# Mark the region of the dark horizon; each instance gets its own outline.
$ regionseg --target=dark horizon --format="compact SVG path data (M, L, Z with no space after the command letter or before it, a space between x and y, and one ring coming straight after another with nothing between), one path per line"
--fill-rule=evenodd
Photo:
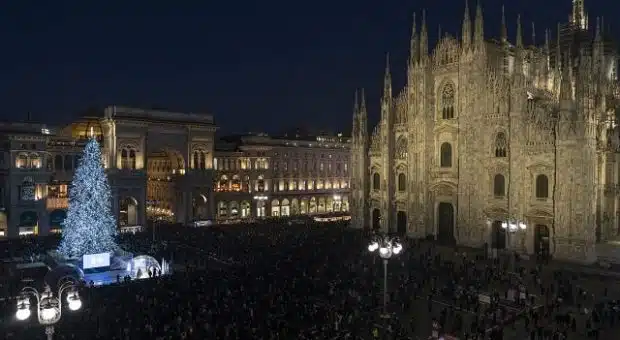
M369 0L332 2L318 1L297 7L285 1L229 3L167 6L163 4L145 6L112 0L103 4L63 1L33 7L21 2L7 7L0 15L0 36L6 48L3 58L0 90L3 107L0 120L25 121L30 113L33 120L56 124L69 122L90 107L102 108L108 105L160 108L178 112L205 112L213 115L223 134L257 131L276 133L298 127L346 132L350 130L354 90L362 87L366 89L371 123L377 121L386 55L389 51L395 90L404 84L413 13L426 8L431 47L435 40L441 23L441 31L459 37L465 0L447 0L442 2L393 0L388 4ZM571 0L552 0L545 2L526 0L506 7L509 38L514 41L517 14L521 12L525 42L531 43L531 22L536 22L537 38L542 43L545 27L554 30L557 22L566 22L571 11ZM500 35L501 2L483 1L486 38ZM606 4L585 0L591 26L596 24L596 16L620 11L620 3ZM470 0L469 4L472 17L477 3ZM612 27L613 36L618 36L618 27Z

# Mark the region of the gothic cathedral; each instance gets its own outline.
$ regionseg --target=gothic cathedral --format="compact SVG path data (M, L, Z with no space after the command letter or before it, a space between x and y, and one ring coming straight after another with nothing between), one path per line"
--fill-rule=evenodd
M543 254L566 260L588 263L596 261L596 244L618 236L620 232L620 142L617 122L620 104L620 89L617 72L617 53L600 19L590 26L582 0L573 0L573 11L568 23L557 26L557 32L545 31L544 41L537 42L533 26L530 44L525 44L519 18L516 27L516 38L513 43L508 40L506 21L503 15L500 40L484 39L482 6L477 5L475 21L471 23L469 8L465 9L461 40L444 35L430 54L425 15L418 33L414 17L406 87L394 96L389 63L386 67L380 119L370 136L367 127L367 113L364 93L356 97L353 121L352 168L352 225L361 228L371 228L418 237L432 237L441 243L514 250L526 254Z

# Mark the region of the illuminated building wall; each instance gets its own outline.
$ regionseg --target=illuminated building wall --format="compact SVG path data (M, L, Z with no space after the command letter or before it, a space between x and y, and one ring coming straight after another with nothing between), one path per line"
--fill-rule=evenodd
M120 227L144 225L149 221L162 220L185 223L198 219L211 219L215 209L212 198L213 135L216 129L211 115L179 113L111 106L100 112L90 112L88 116L65 127L57 129L34 123L0 123L0 237L15 237L19 235L47 234L61 231L67 208L71 181L85 143L90 136L97 138L102 146L102 161L106 169L112 192L112 207Z
M349 142L347 138L336 136L332 137L320 136L300 138L272 137L265 135L249 135L243 136L225 137L216 152L214 162L214 183L217 217L222 220L231 219L274 217L345 212L349 211Z

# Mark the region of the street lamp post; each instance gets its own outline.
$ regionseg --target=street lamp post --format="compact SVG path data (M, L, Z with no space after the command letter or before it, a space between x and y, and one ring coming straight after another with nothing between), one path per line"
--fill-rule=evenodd
M368 244L368 251L372 253L378 250L378 253L383 263L384 272L383 293L383 312L382 317L389 318L389 314L387 312L387 278L388 260L393 257L401 253L403 249L402 245L397 238L386 236L378 236Z
M81 308L82 302L77 291L77 286L72 282L65 282L59 286L57 296L54 296L52 291L49 286L46 286L44 291L41 293L36 289L32 287L27 287L23 288L20 296L17 301L17 305L16 318L20 321L26 321L31 315L31 311L30 296L34 296L36 300L37 314L38 323L45 326L45 332L48 340L52 340L54 333L54 325L61 319L62 313L62 297L64 292L69 290L66 296L66 300L68 307L71 311L76 311Z
M523 221L515 220L507 220L501 224L502 229L506 230L506 234L508 246L511 250L510 255L510 261L511 269L514 273L515 267L515 260L516 252L512 244L512 235L520 231L524 231L527 229L527 225Z

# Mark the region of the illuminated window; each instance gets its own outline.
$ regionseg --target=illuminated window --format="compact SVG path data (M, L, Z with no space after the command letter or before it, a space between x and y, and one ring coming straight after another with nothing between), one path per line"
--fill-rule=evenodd
M206 164L207 154L205 151L201 150L195 150L193 153L193 159L192 157L194 168L195 169L206 169Z
M16 163L16 168L27 168L28 166L28 156L25 154L20 154L17 156Z
M231 185L231 190L236 191L240 191L241 189L241 181L239 176L238 175L234 175L232 178Z
M132 148L126 147L122 149L121 150L121 169L136 169L136 151ZM65 163L65 170L67 165ZM66 158L65 161L66 163Z
M228 191L229 189L229 180L227 176L226 175L222 175L219 180L217 184L217 191Z
M255 190L259 192L262 192L266 190L266 189L265 181L262 175L259 175L257 180Z

